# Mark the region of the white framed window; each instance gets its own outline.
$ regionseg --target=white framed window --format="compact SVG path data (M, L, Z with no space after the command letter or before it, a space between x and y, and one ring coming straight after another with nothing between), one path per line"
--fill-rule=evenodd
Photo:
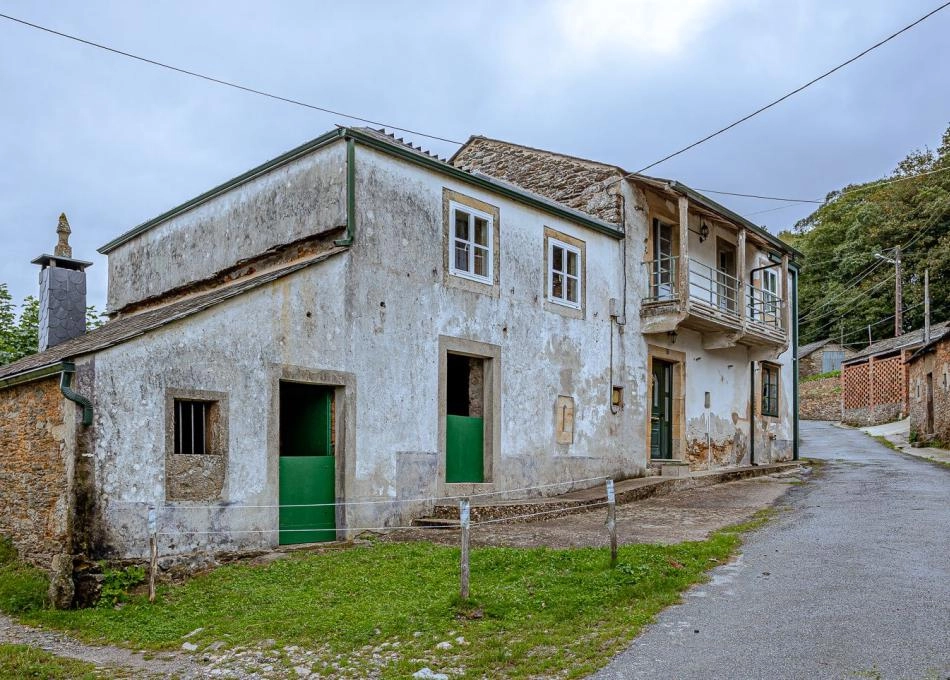
M580 310L582 297L582 254L580 249L576 247L553 238L549 238L547 258L548 266L548 299L553 302L575 308Z
M450 274L489 284L493 283L493 219L491 215L462 204L452 201L449 205L450 236L449 241L449 267Z

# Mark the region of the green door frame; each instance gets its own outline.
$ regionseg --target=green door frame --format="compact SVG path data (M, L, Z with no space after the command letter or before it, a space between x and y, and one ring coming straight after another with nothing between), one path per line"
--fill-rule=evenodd
M651 427L651 434L650 457L654 460L667 460L672 459L673 382L673 363L653 357L652 362L652 383L650 413Z

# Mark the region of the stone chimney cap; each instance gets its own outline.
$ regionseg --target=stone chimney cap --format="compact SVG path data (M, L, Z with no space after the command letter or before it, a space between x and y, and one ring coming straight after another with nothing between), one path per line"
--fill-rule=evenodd
M81 271L93 265L93 262L79 260L68 257L61 257L56 255L44 254L31 261L32 264L40 265L44 268L49 267L59 267L69 269L77 270Z
M58 237L58 242L54 250L54 255L58 257L72 258L72 249L68 241L71 230L67 219L65 213L61 213L56 230Z

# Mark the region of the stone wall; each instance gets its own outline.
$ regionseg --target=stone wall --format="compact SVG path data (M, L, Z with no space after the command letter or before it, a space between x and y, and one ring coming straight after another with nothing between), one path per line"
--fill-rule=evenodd
M856 354L855 350L843 346L835 343L829 343L802 357L799 361L799 373L801 377L805 377L819 374L824 372L823 358L826 351L831 352L844 351L844 359L849 359Z
M841 417L841 381L839 377L831 377L818 380L804 381L800 382L799 417L805 420L820 420L839 421Z
M479 171L507 181L614 224L622 224L623 202L620 194L622 183L616 181L623 173L615 167L482 137L474 137L451 159L454 165L468 171ZM613 182L605 189L603 185Z
M932 350L908 363L910 429L914 439L927 443L933 442L945 446L950 445L950 336L935 345ZM928 424L928 383L927 379L928 373L931 377L933 406L933 422Z
M50 567L53 556L68 551L68 457L66 437L68 427L64 422L64 399L59 388L59 374L53 377L14 386L0 391L0 522L0 533L11 538L23 559L42 567Z

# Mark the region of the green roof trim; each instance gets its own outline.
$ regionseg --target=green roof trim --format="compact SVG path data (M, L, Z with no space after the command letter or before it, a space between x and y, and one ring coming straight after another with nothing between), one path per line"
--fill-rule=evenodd
M33 381L59 374L68 368L67 363L62 361L57 362L9 376L0 380L0 390L16 385Z
M358 142L418 165L432 169L459 180L483 188L554 215L588 227L617 239L624 239L624 233L615 226L532 193L486 175L470 173L455 167L442 160L418 152L399 142L355 128L340 127L318 137L221 184L158 216L142 223L99 248L98 253L106 255L120 246L165 221L175 217L262 175L343 138L353 138Z
M140 224L99 248L97 252L105 255L123 244L163 222L187 211L228 191L233 188L252 180L272 170L344 137L345 128L337 128L318 137L223 183L158 216Z

